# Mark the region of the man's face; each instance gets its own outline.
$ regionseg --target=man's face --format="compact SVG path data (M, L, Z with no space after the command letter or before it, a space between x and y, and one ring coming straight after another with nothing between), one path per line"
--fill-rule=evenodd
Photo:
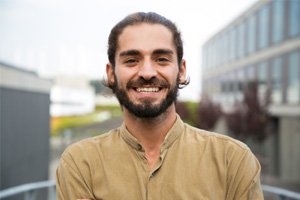
M107 66L108 81L114 85L114 91L121 105L130 112L139 117L146 118L155 117L163 113L177 98L179 80L185 77L185 63L179 68L177 60L176 49L173 43L172 33L162 25L141 23L143 24L129 26L125 28L119 37L118 42L118 47L116 53L116 62L114 72L111 65Z

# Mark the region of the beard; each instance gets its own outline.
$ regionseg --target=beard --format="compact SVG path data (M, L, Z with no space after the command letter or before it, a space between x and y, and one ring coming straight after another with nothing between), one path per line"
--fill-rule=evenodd
M145 85L149 85L169 89L167 94L165 98L158 104L154 104L148 99L142 101L141 103L137 104L131 101L126 91L120 87L119 88L118 82L116 76L115 77L116 82L113 86L112 89L116 96L121 106L124 106L126 109L137 117L142 118L153 118L158 116L165 112L172 104L176 102L178 94L179 82L179 74L178 74L175 85L171 86L167 81L156 78L155 77L149 80L147 80L140 78L137 80L132 80L127 83L126 89L141 87Z

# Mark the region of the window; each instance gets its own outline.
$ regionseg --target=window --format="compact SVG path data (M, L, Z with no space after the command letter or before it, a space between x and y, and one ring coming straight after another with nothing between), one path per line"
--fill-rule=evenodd
M211 68L214 68L215 66L215 44L214 40L210 42L210 64Z
M214 40L210 42L210 64L211 68L214 68L215 66L215 41Z
M219 34L215 40L215 54L214 52L215 56L215 66L217 66L217 68L220 64L220 36Z
M273 10L272 17L272 43L277 43L283 40L284 20L284 5L285 1L278 0L276 1L272 1L272 6Z
M229 50L228 52L229 46L229 32L227 31L224 35L223 43L224 47L223 45L224 53L223 51L224 55L224 63L227 63L229 60Z
M205 46L202 50L202 67L203 69L207 69L207 46Z
M229 43L229 59L230 61L236 58L236 28L234 28L230 30L229 33L229 38L230 36Z
M300 97L300 58L299 51L295 51L295 52L290 53L288 57L288 79L287 98L287 102L290 103L299 103Z
M238 34L237 39L238 37L237 48L237 57L240 58L244 56L245 52L245 24L244 22L239 25L237 31L238 29Z
M268 78L267 74L268 76L267 62L263 61L265 62L260 63L258 66L258 94L260 99L261 99L262 101L265 96L268 88L267 89L268 85L267 84Z
M224 48L225 50L224 45L224 34L223 34L219 36L219 49L218 54L219 60L219 64L223 64L224 62L224 52L225 54Z
M228 97L228 102L231 106L234 102L235 98L235 79L236 81L234 73L231 72L227 74L228 80L227 78L228 84L228 94L227 99Z
M260 49L264 48L268 46L268 42L269 26L269 4L265 4L267 5L263 6L259 12L259 28L258 45L259 49Z
M289 36L294 37L292 36L296 36L300 34L300 1L298 0L292 0L287 2L289 2Z
M237 92L236 97L238 101L242 101L243 97L244 89L245 73L244 75L245 72L243 67L242 69L238 70L237 73Z
M256 47L256 15L252 15L254 16L250 16L247 21L247 34L248 32L247 37L247 53L253 53L255 51Z
M237 50L236 45L237 47L236 43L237 45L237 29L238 28L234 27L231 32L231 60L237 59L236 58L236 54Z
M211 67L211 62L212 64L211 59L211 44L210 41L207 45L207 53L206 51L207 59L206 61L207 65L207 69L209 69L210 71Z
M274 59L273 59L271 63L271 71L272 89L272 102L276 104L281 103L282 103L282 66L282 57L278 57Z
M245 79L246 81L245 86L247 87L251 87L256 81L256 72L255 65L252 65L248 66L245 70Z

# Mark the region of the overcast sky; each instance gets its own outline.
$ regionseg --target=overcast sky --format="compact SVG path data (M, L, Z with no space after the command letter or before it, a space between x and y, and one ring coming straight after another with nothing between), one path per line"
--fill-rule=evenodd
M185 52L184 56L187 61L188 72L192 83L180 92L180 99L198 100L200 96L201 84L201 49L204 42L257 1L258 0L186 0L182 1L166 0L56 0L0 0L0 61L38 72L42 76L50 77L59 74L80 74L95 79L103 78L107 61L106 53L107 39L110 29L120 20L130 13L138 11L153 11L163 15L175 22L181 30L183 37Z

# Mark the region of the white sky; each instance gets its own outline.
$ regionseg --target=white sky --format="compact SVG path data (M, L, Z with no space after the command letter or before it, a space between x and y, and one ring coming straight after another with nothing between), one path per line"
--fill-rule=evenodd
M52 76L56 74L81 74L94 79L105 77L105 65L107 61L106 51L108 34L112 27L120 20L130 13L140 11L153 11L163 15L176 23L182 33L185 53L184 57L187 61L188 73L191 79L190 85L180 91L180 99L189 100L196 100L200 98L201 82L201 49L204 42L248 8L258 0L186 0L182 1L168 0L80 0L0 0L0 61L12 64L17 66L36 71L43 76Z

